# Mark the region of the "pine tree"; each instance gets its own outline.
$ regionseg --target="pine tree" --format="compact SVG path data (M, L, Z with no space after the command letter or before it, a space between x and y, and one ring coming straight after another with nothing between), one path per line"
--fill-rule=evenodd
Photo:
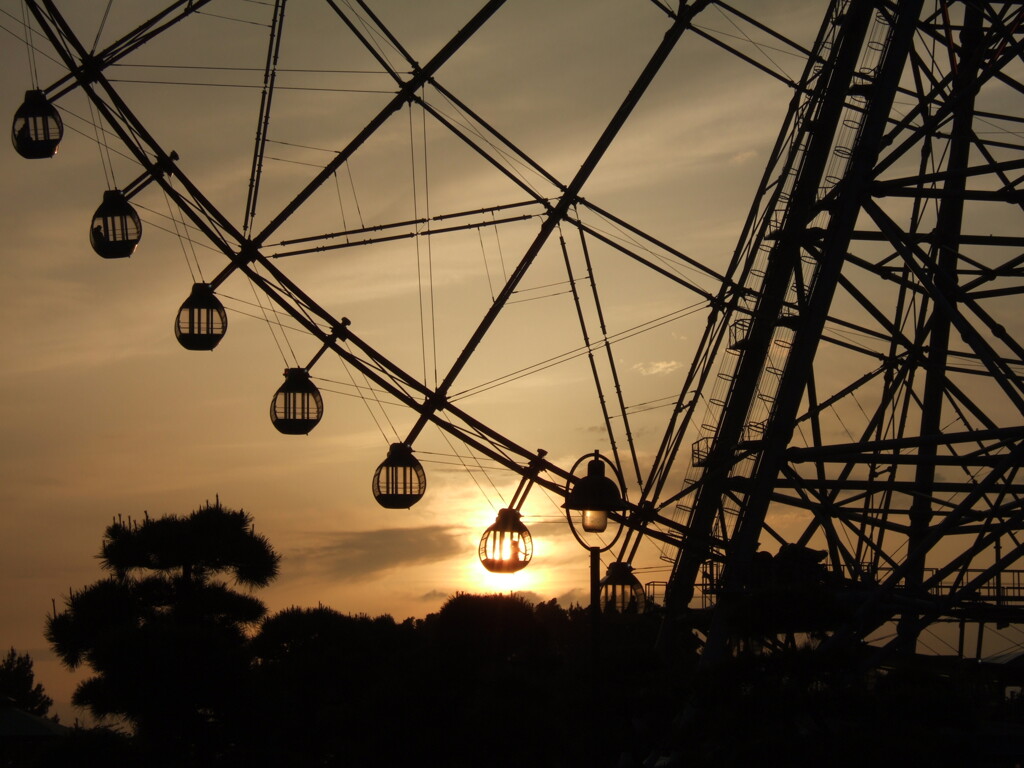
M248 634L267 613L262 601L229 585L223 578L230 577L236 586L249 589L266 586L278 573L279 557L264 536L254 533L251 515L222 507L218 500L184 517L144 518L143 522L117 520L106 529L100 555L101 565L111 575L68 596L64 610L49 619L45 635L62 662L73 670L85 664L96 674L78 685L72 700L75 705L86 707L96 716L118 715L133 723L139 736L172 752L205 750L244 697L250 666Z
M29 654L19 654L12 646L0 665L0 697L8 699L21 709L34 715L42 717L47 715L53 702L45 693L42 684L35 684L33 662Z

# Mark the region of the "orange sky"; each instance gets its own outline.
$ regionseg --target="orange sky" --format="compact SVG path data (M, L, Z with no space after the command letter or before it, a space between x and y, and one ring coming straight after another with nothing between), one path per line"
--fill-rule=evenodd
M213 353L186 352L175 342L171 322L198 269L210 280L227 262L197 239L191 244L174 234L165 196L153 185L133 200L144 219L144 239L131 260L103 261L89 249L86 226L106 187L127 184L140 172L113 143L109 155L99 151L85 100L76 92L61 102L68 131L55 160L25 161L10 148L0 153L3 184L3 337L0 553L0 641L32 654L39 679L57 700L68 699L71 676L57 666L42 637L43 617L62 594L96 580L101 533L112 517L186 513L217 496L227 506L247 509L284 558L281 579L261 595L271 608L322 603L347 612L423 617L456 591L526 591L539 598L586 602L587 556L570 537L555 499L535 489L523 509L537 547L532 565L515 576L490 576L476 560L478 538L514 491L518 478L489 466L473 471L470 456L429 427L415 444L429 477L428 496L410 511L382 510L373 503L369 480L391 441L403 438L415 421L410 413L356 397L350 371L326 356L312 372L325 395L325 418L308 437L282 436L272 428L266 410L286 366L305 365L318 347L305 334L272 327L243 276L234 274L220 290L231 315L228 335ZM730 254L790 95L783 85L698 39L684 40L582 195L708 265L721 269ZM642 0L511 0L436 78L559 179L571 178L669 24L663 11ZM329 311L351 319L353 330L404 368L431 381L450 365L538 225L535 218L517 225L281 259L276 264ZM259 84L266 46L264 24L270 6L226 0L129 60L161 67L117 67L117 87L165 149L179 152L181 167L233 222L241 223L259 98ZM279 79L256 226L258 230L362 124L389 96L387 77L322 72L377 68L336 18L309 1L288 10L280 68ZM520 201L524 194L416 110L404 109L281 231L280 238ZM460 399L459 406L567 469L578 456L608 447L584 358ZM554 239L454 389L460 393L578 347L581 339ZM630 405L676 395L702 320L684 316L613 347ZM694 295L596 247L595 271L612 333L668 316L698 301ZM393 0L370 4L418 61L425 62L476 10L476 0L430 4ZM18 1L0 0L0 91L9 119L32 84ZM818 25L817 2L739 3L807 45ZM643 457L653 455L667 411L655 409L638 414L633 426ZM102 9L64 1L83 41L96 40ZM142 19L141 3L114 12L99 34L100 47ZM652 544L637 559L642 582L665 579L668 567ZM36 37L40 86L61 75L45 40ZM803 63L781 51L762 52L795 77ZM168 65L254 67L251 72L167 69ZM709 11L705 26L723 30L725 18Z

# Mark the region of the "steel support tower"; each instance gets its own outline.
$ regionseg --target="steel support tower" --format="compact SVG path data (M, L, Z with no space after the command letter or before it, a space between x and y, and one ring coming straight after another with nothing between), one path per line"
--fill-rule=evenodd
M723 312L708 331L707 346L717 352L694 366L699 392L688 416L700 428L679 513L686 526L668 587L668 603L680 611L700 593L711 608L706 655L717 658L737 636L737 616L768 600L766 622L748 631L767 635L810 628L860 640L894 624L891 647L914 651L922 629L936 620L1000 624L1021 619L1021 572L1013 568L1022 553L1021 467L1024 406L1020 305L1022 232L1020 70L1022 5L1002 2L880 2L849 0L831 4L735 258L738 289L722 291ZM775 610L813 583L833 593L829 604L807 603L808 616Z

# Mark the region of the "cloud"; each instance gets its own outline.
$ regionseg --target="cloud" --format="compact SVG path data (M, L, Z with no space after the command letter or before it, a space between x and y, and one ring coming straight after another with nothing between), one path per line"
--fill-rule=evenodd
M632 368L644 376L662 375L667 374L679 369L683 364L677 361L656 361L658 362L640 363L635 364Z
M416 599L422 602L436 603L439 600L443 601L448 599L455 592L446 592L435 589L423 594Z
M753 150L746 150L738 153L729 158L726 162L730 165L736 166L743 165L757 158L759 154Z
M579 588L575 588L557 597L558 604L564 608L569 608L575 605L586 607L590 605L590 596L589 591Z
M535 605L541 602L546 602L545 598L533 591L516 591L514 595L524 600L531 605Z
M403 566L418 565L446 560L465 551L464 538L460 531L449 526L427 526L418 528L398 528L364 531L317 534L318 545L298 548L289 553L288 568L301 570L304 574L332 580L361 581L372 579L384 572Z

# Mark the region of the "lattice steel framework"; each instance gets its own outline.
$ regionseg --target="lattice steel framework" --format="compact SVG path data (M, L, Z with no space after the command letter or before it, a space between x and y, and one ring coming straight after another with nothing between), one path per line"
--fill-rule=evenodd
M686 413L701 431L693 446L693 471L679 509L687 529L669 585L669 602L687 604L701 580L725 602L750 600L775 573L758 545L791 545L775 556L775 571L783 570L794 546L822 549L822 581L842 599L828 629L863 638L894 618L900 623L895 644L912 649L923 626L940 618L1003 622L1020 619L1020 572L1010 570L1022 553L1021 516L1022 394L1019 295L1021 288L1020 94L1022 7L1006 3L852 2L832 3L736 257L738 290L722 292L725 309L706 339L709 360L697 362L694 377L704 402ZM713 650L729 637L729 611L718 611L712 622Z

